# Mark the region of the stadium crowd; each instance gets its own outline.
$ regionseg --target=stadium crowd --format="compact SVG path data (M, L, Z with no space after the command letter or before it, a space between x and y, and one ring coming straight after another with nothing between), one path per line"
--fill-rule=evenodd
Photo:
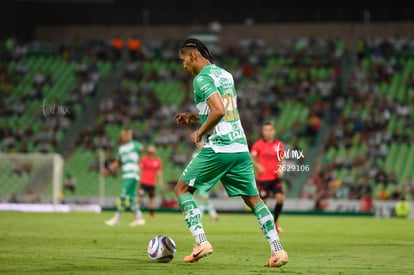
M328 123L330 127L323 135L327 136L320 162L313 164L314 172L305 185L301 196L305 198L341 198L358 199L364 196L377 196L379 189L390 192L389 186L395 186L391 193L380 198L397 198L414 192L412 178L399 178L397 172L384 167L391 144L411 144L413 140L413 95L408 92L404 95L388 96L386 90L396 75L404 74L401 84L409 90L414 88L414 70L409 72L401 57L413 58L414 40L397 36L389 39L381 39L368 43L361 39L352 50L347 50L340 39L329 40L311 37L283 41L278 48L268 47L264 40L242 40L239 44L215 52L215 62L232 70L238 88L238 104L250 144L259 136L261 122L272 120L280 124L278 133L288 148L299 148L305 152L311 147L320 145L316 142L323 123ZM60 44L35 41L24 44L11 38L2 42L0 73L0 122L1 152L53 152L72 123L82 113L82 106L87 99L99 100L99 110L94 125L88 125L77 137L77 147L94 153L99 149L104 149L107 163L112 162L117 142L115 132L126 125L134 125L134 137L145 144L153 143L161 148L169 148L167 158L175 167L182 167L191 157L192 151L187 137L190 129L174 124L172 117L179 111L193 111L191 77L181 69L176 54L179 41L169 40L146 42L141 40L138 48L126 55L121 55L108 41L85 41L77 40ZM76 64L69 70L75 80L65 93L59 104L71 108L66 116L52 115L44 117L41 103L30 118L42 120L41 127L36 127L26 120L19 119L27 110L30 101L42 102L47 96L52 87L60 89L56 84L56 74L46 66L35 67L26 63L33 56L54 58L65 64ZM102 74L100 63L106 63L121 67L123 73L105 97L96 99L96 88ZM166 94L159 93L154 83L171 83L182 89L183 97L172 102L165 103ZM278 121L284 110L300 103L300 108L306 112L304 117L295 117L293 113L291 122ZM19 96L15 96L15 91L23 81L30 81L29 90L22 91ZM96 172L99 168L98 155L88 167ZM345 84L345 68L349 68L350 78ZM400 126L391 128L389 124L395 123L396 117ZM166 173L165 177L169 179L171 174ZM73 111L76 105L78 112Z
M0 52L0 116L1 120L0 129L1 142L0 147L2 152L37 152L46 153L55 152L59 142L62 142L62 138L70 129L71 124L86 100L94 97L96 90L96 85L99 80L100 74L98 64L100 55L91 52L94 46L89 46L79 50L77 46L54 45L46 42L32 41L28 43L19 41L11 37L4 42ZM51 92L59 90L62 97L50 103ZM62 78L75 79L71 85L63 87ZM70 72L64 74L57 74L64 70L65 64L72 64Z
M338 199L360 199L366 197L383 200L391 199L396 200L406 197L414 197L414 188L412 174L407 173L396 164L388 161L392 146L411 146L414 140L413 108L414 98L412 82L414 72L412 64L414 55L414 40L397 36L390 39L379 39L371 43L359 41L355 55L355 64L352 69L349 83L343 97L336 104L339 109L335 123L328 133L328 137L324 147L324 155L321 159L313 176L307 183L303 191L302 197L315 197L319 199L333 198ZM399 89L392 93L393 85L397 81ZM399 162L402 167L409 157ZM399 177L402 174L408 177ZM401 169L399 174L396 169ZM402 155L398 156L402 160Z

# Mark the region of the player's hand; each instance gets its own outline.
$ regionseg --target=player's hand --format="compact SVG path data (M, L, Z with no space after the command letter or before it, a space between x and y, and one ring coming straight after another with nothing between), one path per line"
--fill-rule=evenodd
M276 174L278 178L282 178L284 174L284 171L281 169L279 169L276 173Z
M204 141L202 140L202 136L200 136L198 130L193 131L190 135L190 139L192 143L193 144L197 146L198 148L202 148L200 147L204 146Z
M181 124L189 124L194 122L197 120L197 116L194 114L190 112L183 112L175 115L174 118L176 122L176 123Z
M266 172L266 170L263 165L262 165L258 163L257 165L256 163L256 168L258 173L262 173Z

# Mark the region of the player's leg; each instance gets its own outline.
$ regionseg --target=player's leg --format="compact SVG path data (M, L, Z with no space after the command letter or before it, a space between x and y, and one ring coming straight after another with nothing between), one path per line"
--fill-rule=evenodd
M247 206L251 208L267 241L269 242L271 253L271 257L268 262L267 266L274 266L279 267L287 263L288 257L282 246L274 224L274 218L269 208L260 197L255 180L253 167L250 156L247 152L246 154L239 154L239 159L222 179L223 186L225 187L227 193L230 197L237 196L242 196L243 199Z
M180 208L184 215L186 225L195 239L196 245L191 254L183 258L185 262L195 262L205 256L212 254L213 250L212 245L208 242L201 220L201 212L199 207L197 203L192 194L193 192L192 188L187 184L183 180L179 179L175 189L176 194Z
M213 248L207 239L201 220L201 211L193 195L194 191L201 187L203 190L209 190L217 181L221 175L222 171L220 168L220 164L216 160L214 151L210 148L203 148L191 162L189 163L180 177L175 188L175 192L181 211L183 212L186 224L189 230L195 239L196 245L192 253L184 258L184 262L195 262L205 256L207 256L213 253Z
M218 214L215 207L214 203L211 201L210 196L207 200L207 209L211 219L211 221L215 222L218 221Z
M211 200L209 196L209 192L199 189L196 192L198 200L201 213L202 216L204 213L208 213L210 217L211 220L215 222L216 221L218 220L218 215L214 205Z
M142 204L146 193L144 189L142 184L139 184L137 199L137 202L140 207L142 207Z
M155 204L154 200L155 196L155 187L153 186L148 186L148 206L150 215L150 219L155 219Z
M283 186L281 180L278 179L273 182L272 187L272 191L274 194L275 201L274 216L275 223L278 234L279 233L283 232L283 230L279 224L278 219L281 213L283 208L284 198Z
M201 193L200 189L197 189L194 193L193 195L198 203L200 211L200 218L201 220L203 216L207 211L206 198Z
M138 203L136 199L137 197L136 190L137 190L136 186L137 182L136 179L132 178L133 179L126 179L126 188L129 207L132 213L133 213L134 219L130 224L130 226L136 226L145 224L145 220L144 220L142 212Z
M275 194L275 200L276 202L274 212L275 225L278 233L282 233L283 231L282 227L279 224L278 219L282 211L283 207L284 197L283 193L279 193Z
M285 265L288 261L288 256L281 243L276 229L273 216L271 212L265 203L261 200L259 196L241 196L245 202L253 211L256 217L260 227L266 239L269 242L271 251L271 256L266 266L275 267L279 267Z
M120 193L115 203L116 205L116 210L117 208L115 215L110 219L106 221L105 222L106 225L113 226L119 223L122 214L125 209L125 203L127 194L126 188L126 184L123 179L122 184L122 188Z
M267 181L260 181L256 183L259 191L259 195L262 200L263 200L266 205L269 197L269 193L271 190L269 188L269 182Z

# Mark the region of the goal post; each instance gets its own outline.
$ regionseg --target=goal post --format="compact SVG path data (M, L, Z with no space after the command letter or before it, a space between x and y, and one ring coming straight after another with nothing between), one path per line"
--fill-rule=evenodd
M53 193L52 201L54 205L55 205L59 204L61 199L62 189L64 162L63 158L60 154L54 153L53 156L53 175L52 179Z
M59 204L61 200L63 177L64 159L60 154L54 153L0 153L0 198L1 202L14 203L51 203L55 205Z

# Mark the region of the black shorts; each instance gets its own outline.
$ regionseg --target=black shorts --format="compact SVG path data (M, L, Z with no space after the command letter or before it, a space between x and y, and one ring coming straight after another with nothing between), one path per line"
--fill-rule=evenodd
M139 191L139 195L141 196L145 196L143 195L148 194L150 199L155 197L155 186L147 185L145 183L141 183L140 186Z
M271 193L276 194L280 193L282 194L284 193L282 184L281 179L274 179L276 180L264 181L257 181L257 185L259 190L260 197L263 199L264 198L268 198L270 194Z

